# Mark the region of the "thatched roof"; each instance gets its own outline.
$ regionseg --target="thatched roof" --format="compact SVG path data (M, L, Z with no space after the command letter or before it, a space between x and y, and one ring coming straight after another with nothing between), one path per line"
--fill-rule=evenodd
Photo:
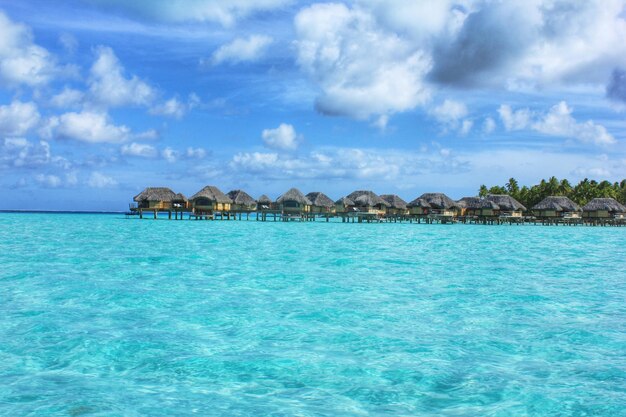
M252 206L256 205L256 201L248 194L242 190L232 190L227 193L227 195L233 202L235 204L246 206Z
M349 206L354 206L355 204L353 200L347 197L343 197L341 198L335 202L335 205L338 205L346 207Z
M380 198L387 202L391 208L397 209L401 209L403 210L407 208L407 203L403 199L396 195L390 194L380 195Z
M487 209L498 210L500 209L499 205L492 201L483 198L477 197L465 197L458 201L457 202L457 207L476 210L481 209Z
M329 208L334 206L334 203L328 196L321 192L309 192L306 196L312 203L313 206L320 207Z
M311 201L299 190L296 188L292 188L285 193L277 198L276 202L281 204L287 201L294 201L302 205L312 205Z
M176 201L180 202L181 201L186 202L189 200L181 193L177 193L172 200L172 201Z
M147 201L153 201L170 202L175 199L176 194L170 188L164 187L147 187L140 193L133 198L134 202Z
M531 210L545 210L566 211L581 211L581 209L578 205L568 198L564 196L549 196L534 206Z
M191 197L191 201L200 198L205 198L212 202L227 204L232 203L232 200L216 187L214 186L206 186Z
M500 210L509 211L526 211L526 207L524 206L518 201L514 198L508 195L500 195L490 194L486 196L486 199L494 202L499 206Z
M272 202L272 201L267 195L263 194L257 199L257 203L262 204L271 204Z
M589 202L581 209L584 211L607 211L613 213L626 213L626 207L614 199L612 198L594 198Z
M421 198L417 198L406 205L408 206L406 207L413 208L411 207L426 208L431 208L431 206L428 201L420 197Z
M366 190L358 190L346 196L353 201L355 206L362 207L371 207L379 205L382 205L389 208L389 203L373 192Z
M457 203L446 195L442 193L426 193L418 197L427 201L432 208L439 209L448 209L452 208L459 207Z

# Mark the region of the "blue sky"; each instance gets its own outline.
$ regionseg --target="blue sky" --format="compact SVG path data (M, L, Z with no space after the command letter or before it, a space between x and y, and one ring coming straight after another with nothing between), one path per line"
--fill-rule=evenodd
M361 188L398 194L409 201L425 192L442 191L455 198L476 194L480 184L502 184L512 176L529 185L552 175L576 181L586 177L614 181L626 178L626 0L582 1L532 0L521 1L381 0L325 2L278 0L238 0L134 1L110 0L0 1L0 209L55 209L122 210L144 186L168 186L189 196L205 185L216 185L225 191L241 187L254 196L265 193L274 198L294 185L304 191L324 191L335 199Z

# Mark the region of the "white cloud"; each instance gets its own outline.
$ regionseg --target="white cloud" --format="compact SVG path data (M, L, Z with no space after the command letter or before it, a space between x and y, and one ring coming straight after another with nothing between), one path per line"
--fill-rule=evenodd
M60 177L56 175L48 174L38 174L35 176L35 180L38 184L47 188L57 188L62 186L62 181Z
M299 138L293 126L289 124L281 123L276 129L264 129L262 132L262 138L266 146L270 148L282 150L295 150L298 146L298 140Z
M41 141L34 143L24 138L5 138L0 147L0 168L21 168L32 169L46 166L55 167L63 169L68 169L72 166L69 161L63 157L52 155L50 144L45 141Z
M129 156L141 157L146 158L154 158L159 154L156 148L150 145L133 142L133 143L122 146L120 151L122 155Z
M551 108L549 112L533 125L533 129L544 134L554 136L571 137L585 143L591 143L599 145L606 145L616 143L615 138L608 132L604 126L596 124L591 120L581 123L577 122L572 116L572 109L568 106L566 102L562 101Z
M529 109L521 109L514 111L512 109L509 105L501 105L498 110L498 112L506 130L509 131L526 129L530 124L533 116Z
M164 159L169 163L173 163L177 161L180 156L180 153L170 147L166 147L161 151L161 155L163 159Z
M135 1L131 2L124 0L93 0L93 3L119 11L125 12L135 17L144 18L160 21L177 23L190 21L219 23L225 26L231 26L239 20L258 12L269 11L287 5L294 0L257 0L253 1L247 0L167 0Z
M426 102L430 98L428 86L422 81L431 66L429 57L413 47L409 42L397 35L380 29L373 16L358 8L349 8L342 4L316 4L300 11L295 18L298 54L297 61L299 66L322 91L316 100L316 108L324 114L349 116L364 119L373 115L380 116L410 110Z
M244 62L253 62L258 60L262 57L273 40L271 37L263 35L252 35L246 38L237 38L227 44L223 45L214 52L212 56L212 64L217 65L224 63L230 63L232 64Z
M608 145L616 142L615 138L607 131L605 127L590 120L580 123L572 115L572 110L565 101L561 101L550 109L547 113L543 114L534 113L526 108L513 111L509 105L501 105L498 111L504 125L507 130L518 130L531 129L544 135L561 137L575 139L581 142L599 145Z
M92 188L110 188L114 187L119 183L113 178L96 171L91 174L87 181L87 185Z
M78 41L76 37L69 33L62 33L59 37L59 42L66 52L70 54L74 54L76 51L78 47Z
M234 155L230 163L230 168L239 175L252 175L258 178L269 180L278 180L286 178L311 179L329 179L366 180L370 182L401 181L410 182L409 178L414 178L417 182L420 174L433 171L453 173L466 170L466 166L446 151L427 154L397 150L366 149L350 148L332 148L316 150L305 155L298 156L271 152L265 153L261 152L241 153Z
M483 123L483 132L486 134L490 134L494 131L496 127L496 123L493 118L489 117L486 117Z
M112 49L104 46L101 46L96 49L96 60L90 70L89 86L90 100L94 103L108 107L113 107L129 105L142 106L148 106L152 104L156 97L156 91L148 84L136 76L126 78L124 74L124 69Z
M188 159L201 159L205 158L207 154L206 150L202 148L198 148L188 147L186 150L185 154Z
M37 126L40 120L40 115L35 104L31 102L14 101L9 105L4 105L0 106L0 136L20 136L24 135L32 129Z
M66 87L62 91L51 98L50 104L55 107L64 109L76 107L80 106L83 102L84 94L82 91Z
M459 129L459 131L460 135L464 136L468 134L472 128L473 126L473 121L471 120L465 119L467 120L463 120Z
M91 143L120 143L128 140L131 136L131 129L124 125L114 125L106 113L84 111L79 113L73 112L66 113L58 117L53 119L53 126L52 130L57 138L66 139L71 139Z
M0 11L0 82L10 85L18 85L39 86L49 82L62 71L56 64L55 59L46 49L34 43L32 32L26 25L12 22L5 14Z
M150 114L170 117L180 119L188 112L200 104L200 99L195 93L191 93L186 103L174 97L162 103L156 105L151 108L149 112Z

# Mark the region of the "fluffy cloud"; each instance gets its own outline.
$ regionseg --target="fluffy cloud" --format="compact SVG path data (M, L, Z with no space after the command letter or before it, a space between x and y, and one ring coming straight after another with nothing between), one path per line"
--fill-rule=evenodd
M151 86L134 75L129 78L125 77L123 68L112 49L108 47L101 46L96 49L96 59L91 68L89 82L90 101L100 105L113 107L126 105L147 106L151 105L156 97L156 92Z
M483 125L483 132L486 134L490 134L494 131L496 127L496 123L493 118L489 117L488 117L484 120Z
M214 52L211 60L214 65L218 65L224 63L232 63L251 62L259 60L272 42L272 37L261 35L253 35L246 38L238 38L227 44L223 45Z
M299 66L317 85L322 93L316 98L316 108L324 114L349 116L363 119L375 115L385 115L412 109L429 98L429 91L422 81L430 66L430 60L408 42L397 35L380 29L371 15L358 8L349 8L342 4L317 4L301 10L295 18L298 54L297 61Z
M448 99L447 99L441 104L433 108L428 113L444 126L445 131L452 130L456 130L462 136L467 135L473 126L473 121L467 119L463 120L468 114L468 110L464 103Z
M91 143L119 143L128 140L131 136L131 129L124 125L114 125L107 114L99 112L84 111L79 113L73 112L65 113L57 118L53 118L51 122L54 136L61 139L71 139Z
M186 103L175 97L154 106L149 111L150 114L176 118L180 119L188 112L200 104L200 99L196 94L192 93Z
M34 178L38 184L47 188L57 188L62 186L63 182L59 176L50 174L37 174Z
M575 139L581 142L599 145L608 145L616 142L615 138L608 132L604 126L597 124L590 120L580 123L572 115L572 109L563 101L553 106L546 114L536 114L527 109L522 109L514 111L507 105L502 105L498 111L504 125L507 130L518 130L531 129L537 132L550 136L555 136Z
M152 158L157 157L158 153L157 149L153 146L146 144L142 144L134 142L133 143L122 146L120 150L121 154L125 156L131 156L147 158Z
M114 187L119 183L113 178L96 171L91 174L86 183L89 187L94 188L110 188Z
M81 106L84 98L84 93L79 90L65 87L61 92L53 96L50 101L50 104L55 107L64 109Z
M31 102L26 103L19 101L14 101L10 104L0 106L0 136L20 136L24 135L36 126L37 126L40 120L40 115L35 104Z
M305 155L297 156L286 154L256 152L235 154L230 163L230 168L239 174L253 175L260 178L269 180L274 179L294 178L303 179L337 179L379 181L393 181L401 179L406 182L408 178L415 178L422 173L431 172L459 172L467 170L467 166L448 152L420 153L392 150L345 148L334 148L317 150Z
M103 7L125 12L135 17L159 21L179 23L188 21L215 22L227 26L233 25L238 20L258 12L275 9L290 3L294 0L231 0L227 1L219 0L159 0L141 1L109 0L90 0L90 2Z
M47 83L60 73L61 69L57 66L54 57L44 48L34 43L32 32L27 26L12 22L4 13L0 12L0 82L9 85L18 85L39 86Z
M514 0L505 2L423 1L398 0L392 7L384 0L365 0L348 7L342 4L316 4L301 10L295 18L299 66L319 89L316 106L322 113L363 118L410 110L428 103L428 94L431 89L449 86L471 88L489 86L501 89L523 89L604 84L608 73L615 68L626 66L626 25L624 0L593 0L575 3L558 0ZM619 99L621 91L618 70L608 87L608 96Z
M295 150L298 146L298 140L299 138L293 125L281 123L276 129L264 129L262 132L262 138L266 146L270 148L282 150Z
M33 169L47 166L64 169L68 169L72 166L65 158L58 156L52 155L49 142L41 141L34 143L24 138L6 138L2 143L0 147L0 168L20 168Z

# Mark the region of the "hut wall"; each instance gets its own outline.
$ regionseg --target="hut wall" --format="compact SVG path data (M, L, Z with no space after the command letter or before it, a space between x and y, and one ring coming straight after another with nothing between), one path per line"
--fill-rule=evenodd
M592 211L584 211L583 213L583 217L588 218L608 218L612 217L610 213L606 210L594 210Z
M411 207L409 210L409 214L412 215L424 215L428 214L428 209L427 209L420 207Z

